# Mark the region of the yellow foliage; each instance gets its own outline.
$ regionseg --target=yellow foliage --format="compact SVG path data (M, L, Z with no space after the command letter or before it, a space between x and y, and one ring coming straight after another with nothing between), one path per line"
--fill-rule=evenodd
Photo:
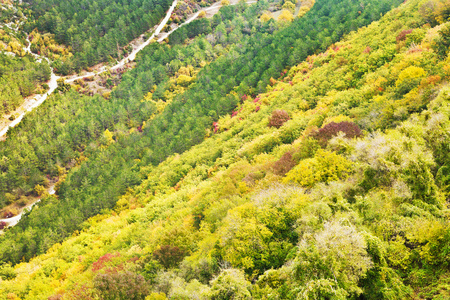
M113 135L107 128L104 132L104 137L106 140L108 145L114 143Z
M298 183L303 186L310 187L319 182L331 182L346 178L352 170L352 162L341 156L335 153L319 149L313 158L303 160L299 164L286 174L286 176L283 180L285 183L294 182Z
M187 75L181 74L177 79L177 84L182 86L185 87L187 86L192 82L193 78Z
M163 300L168 299L164 293L157 293L153 292L144 299L146 300Z
M289 11L293 14L295 11L295 4L289 1L287 1L283 4L282 8Z
M189 65L189 66L184 67L180 67L177 73L179 75L184 75L191 76L193 71L194 71L194 68L193 67Z
M221 5L224 6L230 5L230 1L228 0L221 0Z
M8 293L7 295L7 299L10 300L20 300L20 299L16 294L12 293Z
M266 22L270 20L271 19L273 19L273 16L269 13L263 13L260 18L261 23L262 22Z
M278 21L286 21L291 22L294 18L293 14L289 11L287 10L283 10L278 18Z
M103 98L106 98L104 99L109 100L111 97L111 92L109 91L107 92L106 92L102 94Z
M21 45L18 41L14 40L13 40L9 42L7 49L7 51L12 52L19 56L23 56L25 55L25 51L23 50Z
M398 86L404 82L406 80L420 78L427 76L425 70L419 67L413 66L411 66L405 69L400 73L396 82L396 86Z
M198 18L202 18L206 17L206 13L203 9L202 12L201 10L198 16Z
M339 115L337 116L327 117L324 121L322 125L322 127L332 122L338 123L346 121L351 122L355 121L351 118L351 117L343 115Z
M154 93L149 92L145 95L143 100L148 102L149 101L154 101L152 100L153 94Z
M37 196L42 196L46 191L45 187L38 184L39 185L36 185L34 189L37 194L39 195Z

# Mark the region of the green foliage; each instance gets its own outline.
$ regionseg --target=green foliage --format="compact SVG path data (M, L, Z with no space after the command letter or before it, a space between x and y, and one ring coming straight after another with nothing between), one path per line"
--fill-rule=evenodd
M251 299L251 295L249 291L250 286L250 282L245 279L243 272L237 269L224 269L211 283L211 291L209 295L210 298L216 300L227 300L234 299L238 300L247 299Z
M29 18L24 28L29 32L36 28L42 32L50 32L54 35L57 42L71 47L73 52L74 56L63 61L56 61L54 65L56 71L66 75L100 62L106 62L109 57L121 58L124 53L120 49L144 32L156 25L165 14L172 1L117 1L113 2L100 0L94 3L89 1L80 1L73 5L67 6L64 1L53 1L41 0L28 2L31 6L33 18Z
M51 70L46 61L40 63L36 63L33 58L28 56L19 58L20 57L12 57L2 53L0 53L0 115L11 112L12 111L22 104L24 98L29 96L36 92L39 84L41 84L50 79Z
M272 127L279 128L286 122L290 120L289 114L286 111L282 110L277 110L273 111L271 116L269 120L269 127Z
M367 245L362 235L356 231L354 227L342 224L343 222L333 221L324 225L324 229L313 236L307 236L300 241L299 248L293 267L295 276L299 283L299 297L306 299L326 299L332 295L337 299L344 299L348 296L360 295L363 291L358 285L359 279L363 277L367 271L374 265L366 250Z
M295 11L295 4L290 1L286 1L283 5L282 8L287 10L291 12L293 14Z
M17 275L16 271L14 269L10 264L7 263L0 266L0 278L3 280L10 280L14 279Z
M450 50L450 37L449 39L450 33L450 24L445 24L442 29L439 30L439 35L433 42L432 47L435 52L442 58L445 58L448 54Z

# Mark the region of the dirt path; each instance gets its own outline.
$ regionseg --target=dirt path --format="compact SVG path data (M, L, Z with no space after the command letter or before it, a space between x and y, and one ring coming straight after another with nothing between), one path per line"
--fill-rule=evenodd
M182 24L181 25L174 28L170 31L165 33L161 33L157 38L157 42L161 42L169 36L175 31L181 27L190 23L196 19L202 11L206 11L206 18L212 18L219 10L222 6L219 1L214 3L210 7L200 10L197 12L188 17L188 19ZM232 0L231 2L230 0L230 5L237 5L239 2L239 0ZM248 4L252 4L258 2L255 0L245 2Z
M60 77L54 73L52 67L51 72L51 79L47 82L49 89L45 94L39 95L34 95L25 99L24 103L18 108L10 114L4 116L4 119L0 121L0 141L4 139L7 132L10 127L13 127L20 123L23 118L27 112L31 111L35 108L42 104L47 98L51 94L56 90L57 86L57 81ZM30 47L31 47L31 43L27 37L28 46L23 48L25 52L29 53L36 58L37 61L44 59L49 62L48 58L40 56L31 52ZM17 116L14 120L10 121L9 118L11 115Z
M206 11L206 17L210 18L216 14L222 6L218 1L209 7L193 14L181 25L168 32L161 33L162 30L167 23L176 6L178 1L174 0L166 15L154 32L144 43L140 44L136 41L142 39L143 35L131 42L134 49L129 56L123 59L111 68L104 66L100 67L98 71L94 72L88 72L82 75L79 75L64 77L66 83L71 83L77 80L101 74L109 70L115 70L123 67L128 63L135 60L137 54L148 45L149 45L156 36L157 42L161 42L177 29L195 20L199 15L201 11ZM26 113L42 104L57 88L57 80L62 77L55 75L52 68L51 80L47 83L51 89L42 95L35 95L27 98L21 106L13 112L5 116L0 121L0 141L6 139L6 134L9 128L13 127L20 123ZM38 60L44 59L50 61L45 57L35 54L30 51L31 43L27 37L28 46L23 48L26 52L31 54ZM234 5L238 4L239 0L232 0L230 5ZM18 116L12 121L8 120L11 115ZM249 4L256 3L256 0L252 0L245 3Z
M132 53L127 57L118 62L116 65L108 69L107 67L103 66L99 72L90 72L80 76L69 77L64 81L68 83L73 82L77 80L96 75L106 72L108 70L114 70L123 67L127 63L135 60L137 54L149 44L154 38L154 37L158 35L167 23L171 15L177 4L177 0L175 0L172 5L169 9L165 17L162 21L158 26L153 34L142 44L132 51Z
M50 95L57 89L57 80L62 77L55 75L52 68L51 78L48 84L50 88L44 95L35 95L26 99L22 105L13 112L3 117L3 120L0 121L0 141L5 139L7 131L21 122L26 113L41 105L47 98ZM123 67L126 63L135 59L137 53L147 46L153 39L157 35L161 32L162 28L166 25L171 15L177 4L177 0L174 0L165 17L148 40L135 49L129 56L121 61L111 68L113 70ZM76 80L103 73L109 69L104 66L100 72L95 73L93 72L71 78L66 79L66 82L70 83ZM31 54L38 60L44 59L48 61L47 57L40 56L35 54L30 51L31 43L27 37L28 46L23 48L26 52ZM11 121L10 122L9 117L13 115L18 117Z
M9 218L0 219L0 222L5 222L7 225L7 227L12 227L16 225L18 223L25 212L31 210L35 204L36 205L39 201L40 203L40 199L38 199L32 203L29 204L21 209L21 211L16 216ZM55 194L54 185L52 185L48 190L48 192L50 195ZM2 230L0 230L0 233L2 233Z

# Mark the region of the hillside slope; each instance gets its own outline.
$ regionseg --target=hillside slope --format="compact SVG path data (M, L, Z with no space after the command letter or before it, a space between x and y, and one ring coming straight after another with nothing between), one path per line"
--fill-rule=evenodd
M184 153L172 155L159 164L143 166L138 172L147 178L120 198L114 209L85 221L82 231L29 262L1 268L0 298L9 299L161 299L167 297L177 299L348 299L445 299L450 297L449 263L450 255L449 193L450 189L450 89L447 82L450 75L447 34L450 27L444 1L409 0L376 22L349 35L320 54L310 56L302 63L282 72L280 80L271 79L266 91L258 95L239 95L239 105L232 114L223 116L206 131L205 140ZM135 165L153 161L154 153L144 152ZM441 9L426 10L431 4ZM57 201L51 195L46 201Z
M349 0L342 0L330 14L328 7L335 0L320 0L308 14L292 22L260 21L259 17L269 4L264 0L248 7L243 1L235 6L222 8L218 17L207 22L214 35L199 36L186 45L169 46L156 44L146 48L138 58L136 68L123 75L120 83L108 97L82 97L62 84L59 89L63 96L56 95L8 133L8 140L0 146L0 156L9 158L1 161L0 203L22 205L30 198L40 195L54 181L59 180L56 198L45 199L15 227L7 230L0 238L0 261L15 264L43 253L54 244L62 241L76 230L82 229L81 223L104 210L113 208L118 199L128 188L140 184L145 175L141 168L158 164L174 153L180 153L203 141L206 131L219 117L231 112L247 93L254 93L255 89L266 90L266 85L285 68L317 51L353 28L367 24L388 10L388 4L400 4L398 0L377 1L375 5L367 5L363 13L359 14L360 5ZM340 20L342 13L349 15L340 26L316 36L316 28L326 28ZM307 33L313 37L306 40L299 39ZM272 53L271 60L267 60L267 53ZM8 214L9 206L3 211ZM358 14L356 20L350 17Z

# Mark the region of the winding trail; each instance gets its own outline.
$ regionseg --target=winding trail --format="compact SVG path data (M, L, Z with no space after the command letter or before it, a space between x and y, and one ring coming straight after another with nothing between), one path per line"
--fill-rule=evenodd
M9 218L0 219L0 222L5 222L7 225L7 227L12 227L16 225L20 220L23 214L28 211L32 209L34 205L36 205L42 199L39 199L34 202L26 206L22 209L20 213L13 217ZM50 195L55 194L54 185L52 185L48 190L48 192Z
M19 116L12 121L5 124L0 130L0 138L4 137L9 129L10 128L15 126L21 122L26 113L41 105L57 88L57 80L61 78L54 73L52 67L51 74L51 78L48 84L50 89L44 95L36 95L24 103L18 110L21 112ZM168 21L176 6L178 1L174 0L166 15L150 38L131 53L128 57L123 59L110 69L114 70L124 66L127 63L135 59L138 52L145 48L161 31ZM93 73L93 72L72 78L65 79L65 82L70 83L78 79L81 79L106 72L108 68L104 66L100 72ZM40 56L31 52L31 43L28 37L27 38L28 46L23 48L27 53L29 53L38 60L46 59L49 63L48 57ZM14 30L18 30L11 28L10 24L4 24Z
M12 121L5 125L4 128L0 128L0 138L6 135L9 128L13 127L20 123L26 113L31 111L35 108L41 105L47 98L50 95L56 90L57 86L57 81L60 77L53 72L53 68L51 68L51 77L48 83L49 89L45 94L32 96L33 97L20 106L18 110L23 112L19 116ZM38 62L43 59L50 63L49 59L46 57L40 56L31 52L30 48L31 44L27 36L28 47L22 48L28 53L35 57Z
M77 80L101 74L109 70L115 70L125 66L128 63L135 60L137 54L152 42L152 40L157 36L157 42L161 42L169 36L175 31L181 27L190 23L196 19L202 11L216 13L222 6L220 2L216 2L209 7L198 11L182 24L168 32L160 34L162 30L169 20L179 0L174 0L166 15L154 32L146 41L131 52L130 55L120 61L114 66L109 68L104 65L98 72L90 72L74 77L61 77L54 74L52 67L51 80L47 83L50 88L44 95L36 95L27 101L15 111L20 113L18 117L0 127L0 140L5 138L7 131L21 122L26 113L41 105L57 88L57 80L63 78L66 83L71 83ZM39 61L43 59L50 63L49 59L44 56L40 56L31 52L31 43L28 37L27 38L28 46L23 48L28 53L29 53ZM17 31L18 25L14 28L12 28L11 24L4 24L13 30ZM247 4L252 4L257 2L257 0L246 1ZM229 5L234 5L238 4L238 1L234 1Z
M120 61L114 66L110 68L103 66L99 72L90 72L80 76L65 79L65 83L70 83L80 79L100 74L105 72L108 70L114 70L123 67L127 63L135 60L137 53L138 53L147 46L148 46L155 36L159 35L159 34L167 23L176 6L178 1L174 0L165 17L162 21L158 26L153 34L141 45L136 49L131 52L128 56Z

